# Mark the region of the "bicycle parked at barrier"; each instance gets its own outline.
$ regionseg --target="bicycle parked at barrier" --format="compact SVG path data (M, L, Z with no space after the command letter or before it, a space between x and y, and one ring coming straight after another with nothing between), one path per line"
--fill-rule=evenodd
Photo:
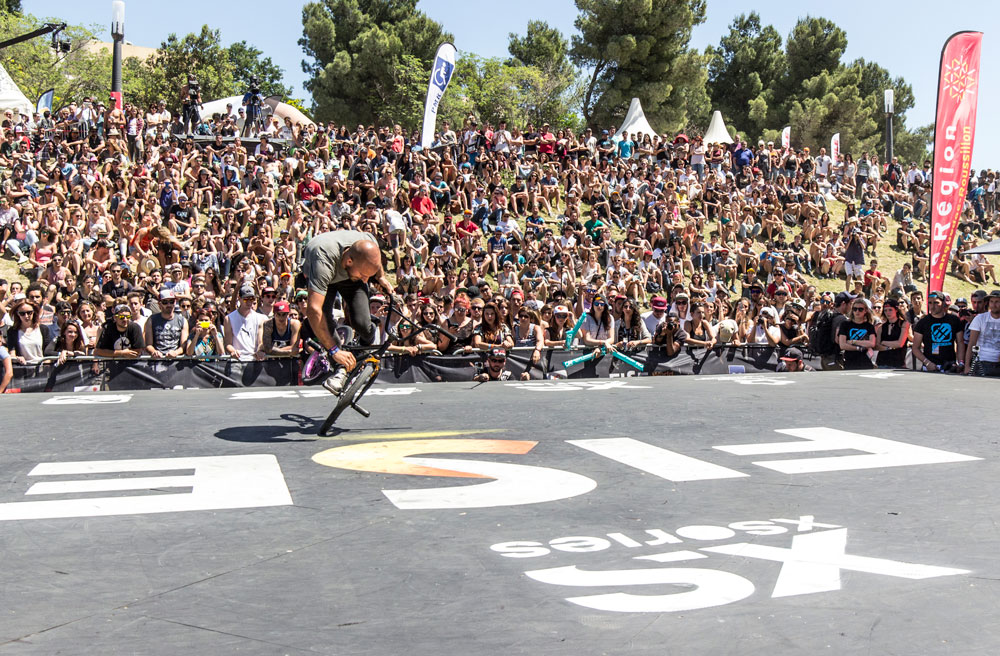
M359 405L359 401L376 380L382 367L382 359L392 344L401 340L397 330L402 326L409 326L412 330L409 337L426 331L434 336L442 334L455 341L456 337L440 326L428 323L416 324L400 312L394 300L389 300L387 312L383 320L390 324L387 330L388 337L382 344L354 351L358 356L358 363L350 373L341 393L337 398L336 406L323 423L318 434L325 437L334 423L349 406L367 419L371 413ZM302 380L307 383L318 383L333 373L333 366L325 349L317 341L309 340L307 344L315 350L308 358L302 370ZM391 325L391 318L394 314L400 318L396 325Z

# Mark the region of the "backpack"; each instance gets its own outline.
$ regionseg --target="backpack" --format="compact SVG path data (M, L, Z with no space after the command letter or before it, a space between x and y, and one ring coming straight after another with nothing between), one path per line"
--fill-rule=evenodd
M833 355L836 351L836 345L833 340L832 331L833 320L835 315L832 310L827 309L822 311L818 314L808 332L810 350L815 354L820 355Z

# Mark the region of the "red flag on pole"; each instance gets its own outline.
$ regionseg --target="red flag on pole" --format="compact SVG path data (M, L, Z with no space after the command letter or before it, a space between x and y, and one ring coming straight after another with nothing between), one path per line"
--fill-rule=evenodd
M781 136L782 148L786 150L790 148L790 126L786 126L782 131Z
M838 163L840 156L841 149L840 144L840 133L835 133L831 139L830 156L834 164Z
M977 106L979 70L982 32L960 32L951 36L944 45L941 58L934 139L934 147L930 266L928 293L942 290L950 258L950 252L966 195L973 149Z

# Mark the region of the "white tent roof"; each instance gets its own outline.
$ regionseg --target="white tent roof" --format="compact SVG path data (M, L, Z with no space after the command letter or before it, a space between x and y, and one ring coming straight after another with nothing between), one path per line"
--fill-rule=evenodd
M265 104L271 107L274 116L282 120L287 116L294 123L310 124L314 123L295 107L275 100L277 96L273 98L265 98ZM238 95L220 99L205 103L200 111L201 116L210 117L215 114L225 115L227 104L232 104L232 115L236 116L242 104L242 96Z
M635 134L640 133L654 137L658 134L649 124L645 116L639 99L634 97L631 101L630 107L622 124L615 136L615 141L620 140L620 136L623 131L627 131L634 140Z
M703 138L704 143L734 143L725 124L720 110L715 110L707 130Z
M17 86L4 68L0 65L0 110L16 109L21 113L31 115L34 111L35 105L29 101Z

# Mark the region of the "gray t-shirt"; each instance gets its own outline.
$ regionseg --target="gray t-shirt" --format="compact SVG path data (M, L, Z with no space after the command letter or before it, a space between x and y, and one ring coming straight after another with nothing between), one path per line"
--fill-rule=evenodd
M311 239L305 249L303 270L308 279L309 289L325 295L329 287L340 282L348 280L349 276L341 265L342 254L355 243L363 239L375 242L375 238L371 234L361 231L339 230L323 233Z
M174 314L172 318L168 320L158 313L151 316L148 320L151 325L151 329L154 348L162 353L177 349L180 344L180 340L185 320L183 316L179 314Z

